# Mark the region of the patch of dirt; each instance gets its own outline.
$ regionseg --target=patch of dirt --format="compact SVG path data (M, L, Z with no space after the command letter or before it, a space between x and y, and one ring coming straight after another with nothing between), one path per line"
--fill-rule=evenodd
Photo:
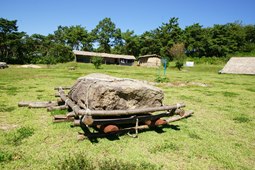
M31 64L27 65L23 65L19 67L21 68L42 68L42 67L37 65Z
M154 83L152 84L158 85L160 84L164 86L171 87L182 87L193 86L206 87L210 86L209 84L198 82L174 82L170 83L170 82L168 83Z
M9 130L13 129L17 127L17 125L13 124L1 124L0 126L0 130L8 131Z

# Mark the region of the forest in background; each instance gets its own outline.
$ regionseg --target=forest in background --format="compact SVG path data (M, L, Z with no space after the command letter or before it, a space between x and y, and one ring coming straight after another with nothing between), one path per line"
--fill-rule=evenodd
M211 27L204 27L198 23L188 26L183 29L179 27L178 18L172 17L167 23L163 23L157 28L147 31L140 35L136 35L133 30L127 30L123 32L110 18L105 18L98 23L95 28L89 31L84 27L80 25L70 26L60 26L51 34L46 35L36 34L29 35L25 32L19 32L17 22L17 20L11 20L0 18L0 61L6 62L10 64L28 64L32 63L39 64L51 64L67 62L73 60L73 55L72 50L80 50L102 52L108 53L133 55L136 57L148 54L156 54L173 61L173 47L182 47L186 56L199 58L216 57L221 58L231 54L240 53L255 53L255 25L244 25L240 22L229 23L222 25L216 24Z

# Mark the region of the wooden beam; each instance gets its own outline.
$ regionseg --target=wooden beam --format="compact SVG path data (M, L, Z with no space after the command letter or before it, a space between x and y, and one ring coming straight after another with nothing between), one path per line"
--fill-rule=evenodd
M174 110L180 108L185 107L185 105L183 104L176 104L178 105L165 106L149 108L137 109L119 110L91 110L90 113L93 116L104 116L102 117L109 116L120 116L131 115L146 114L158 111ZM86 115L87 113L87 111L83 109L80 109L78 112L79 115Z

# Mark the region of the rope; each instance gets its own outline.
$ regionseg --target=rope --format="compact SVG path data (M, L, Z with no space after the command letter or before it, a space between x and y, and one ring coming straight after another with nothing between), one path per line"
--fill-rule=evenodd
M179 103L176 104L177 109L179 109L181 106L181 104Z
M87 88L86 98L85 105L87 111L89 108L89 90L93 83L94 85L95 82L95 81L91 83L90 84Z
M138 136L138 125L139 121L137 117L136 122L135 131L135 135L134 133L133 135L128 132L127 134L131 137L133 138L137 138Z
M65 105L69 106L68 105L67 102L69 102L67 101L71 99L67 98L65 101Z
M86 108L85 113L85 115L90 116L91 116L91 110L88 108Z
M92 82L87 88L86 98L85 105L86 109L85 110L85 115L89 115L90 117L91 113L91 110L89 108L89 101L88 103L89 99L89 90L92 85L96 83L96 81Z
M181 104L179 103L178 102L176 106L177 108L175 112L176 113L180 115L181 117L180 113L184 111L181 107Z

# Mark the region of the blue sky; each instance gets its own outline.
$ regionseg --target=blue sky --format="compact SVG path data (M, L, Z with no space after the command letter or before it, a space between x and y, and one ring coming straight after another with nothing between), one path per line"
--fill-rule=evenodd
M176 17L179 18L179 23L182 28L184 28L195 23L199 23L205 27L212 26L215 24L225 24L231 22L240 21L244 24L255 24L255 0L124 0L43 0L0 0L0 17L12 20L18 20L19 31L23 31L29 34L37 33L46 35L55 31L59 25L65 26L78 25L82 25L89 31L97 25L99 21L106 17L110 17L117 27L124 31L128 29L134 30L136 34L141 34L146 31L154 29L166 22L172 17Z

